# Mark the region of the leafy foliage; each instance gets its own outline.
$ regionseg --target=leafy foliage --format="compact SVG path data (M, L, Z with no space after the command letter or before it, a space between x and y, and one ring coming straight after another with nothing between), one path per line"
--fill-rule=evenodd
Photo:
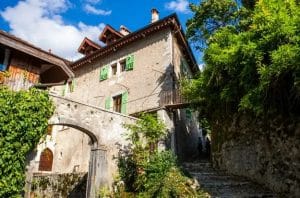
M202 114L210 120L215 120L219 117L226 117L232 113L245 111L254 113L256 115L282 114L299 115L300 103L300 14L300 9L299 2L295 0L283 1L285 0L271 0L243 1L239 4L232 0L221 1L209 0L204 0L198 5L191 5L192 10L195 14L193 18L189 20L187 36L194 41L205 41L206 46L203 50L204 54L205 67L195 80L183 82L183 90L186 96L193 101L198 103Z
M166 135L166 128L162 121L149 114L145 114L134 124L124 126L129 130L128 138L133 144L131 150L124 151L120 154L118 163L121 180L125 182L125 190L135 193L133 194L122 191L118 192L117 197L125 196L128 197L166 197L195 197L196 193L188 184L188 180L177 167L176 158L172 152L168 151L163 151L159 152L156 147L153 151L151 145L155 144Z
M142 140L141 136L142 137L145 138L149 144L154 143L155 143L166 136L166 129L164 123L159 119L150 114L142 114L139 120L137 120L136 124L132 124L126 125L125 126L130 132L128 135L128 139L133 142L134 145L140 145Z
M0 87L0 134L0 197L20 197L25 183L25 160L28 153L35 148L40 139L44 134L47 127L48 118L53 114L53 106L49 99L48 95L46 92L34 89L27 91L14 92L5 87Z

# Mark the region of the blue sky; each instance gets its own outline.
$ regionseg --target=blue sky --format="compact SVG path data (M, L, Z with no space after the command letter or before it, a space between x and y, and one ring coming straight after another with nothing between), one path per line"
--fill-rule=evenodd
M68 59L75 60L81 56L76 51L85 35L96 42L105 24L109 24L118 30L120 25L124 25L132 31L139 29L150 23L151 16L150 9L157 8L160 13L160 18L176 12L184 29L186 20L192 17L192 13L188 9L188 3L197 3L200 1L194 0L129 0L125 1L117 0L53 0L25 0L21 1L15 0L0 0L0 28L34 44L46 50L51 49L52 52ZM194 52L195 56L199 62L199 52Z

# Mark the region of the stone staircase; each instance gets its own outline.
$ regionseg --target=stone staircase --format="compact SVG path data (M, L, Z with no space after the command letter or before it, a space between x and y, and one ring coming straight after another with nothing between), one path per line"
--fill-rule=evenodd
M218 171L212 168L211 164L205 160L200 162L189 162L183 163L183 169L187 171L199 183L200 189L207 193L207 197L218 198L273 198L278 197L270 191L263 188L262 186L249 181L244 178L235 176L231 176L227 174L223 171Z

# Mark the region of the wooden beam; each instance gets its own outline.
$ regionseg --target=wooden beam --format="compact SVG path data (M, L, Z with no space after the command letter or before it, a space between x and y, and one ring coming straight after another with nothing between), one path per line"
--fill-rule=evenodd
M8 47L32 56L36 58L47 62L58 66L62 68L66 73L69 77L74 77L74 73L73 72L67 65L63 60L42 50L32 46L29 44L25 44L25 42L20 40L16 38L17 39L12 38L4 33L2 32L0 32L0 43Z

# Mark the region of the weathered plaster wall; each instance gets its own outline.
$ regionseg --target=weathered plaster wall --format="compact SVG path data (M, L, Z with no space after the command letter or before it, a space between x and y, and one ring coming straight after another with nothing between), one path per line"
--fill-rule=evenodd
M91 142L89 137L85 134L78 130L68 127L64 127L58 131L53 139L55 140L54 155L53 163L52 172L62 173L81 172L88 172L89 163L91 146Z
M46 173L49 171L39 171L38 169L40 161L40 156L42 151L47 148L51 150L53 154L53 160L52 169L51 173L62 173L83 172L87 172L89 163L91 146L90 139L87 135L78 130L69 127L61 126L53 126L53 129L51 135L46 135L46 137L41 141L37 147L36 153L31 161L31 172L42 172Z
M160 31L139 41L117 50L116 52L91 63L75 70L76 76L76 84L74 92L66 94L66 97L72 98L93 105L104 108L106 98L120 94L126 91L129 91L127 107L127 114L138 112L143 110L155 108L159 106L159 95L162 90L169 90L172 86L172 79L170 75L172 71L171 60L171 53L172 49L170 44L171 34L170 29L166 30ZM107 65L111 65L121 60L124 60L127 56L133 54L134 56L134 70L121 72L119 69L117 75L113 76L109 71L109 78L102 81L99 80L100 72L100 68Z
M278 117L267 122L260 119L256 119L250 116L234 116L234 119L226 125L216 127L213 132L213 161L214 165L233 174L245 176L254 180L264 185L277 192L282 193L282 197L300 197L300 123L300 119L285 119Z
M182 60L185 59L183 54L182 51L181 46L179 45L177 40L176 37L173 37L172 42L172 60L174 67L174 71L177 79L180 79L182 77L181 64ZM190 76L192 76L192 73L189 67L187 67L187 71Z

